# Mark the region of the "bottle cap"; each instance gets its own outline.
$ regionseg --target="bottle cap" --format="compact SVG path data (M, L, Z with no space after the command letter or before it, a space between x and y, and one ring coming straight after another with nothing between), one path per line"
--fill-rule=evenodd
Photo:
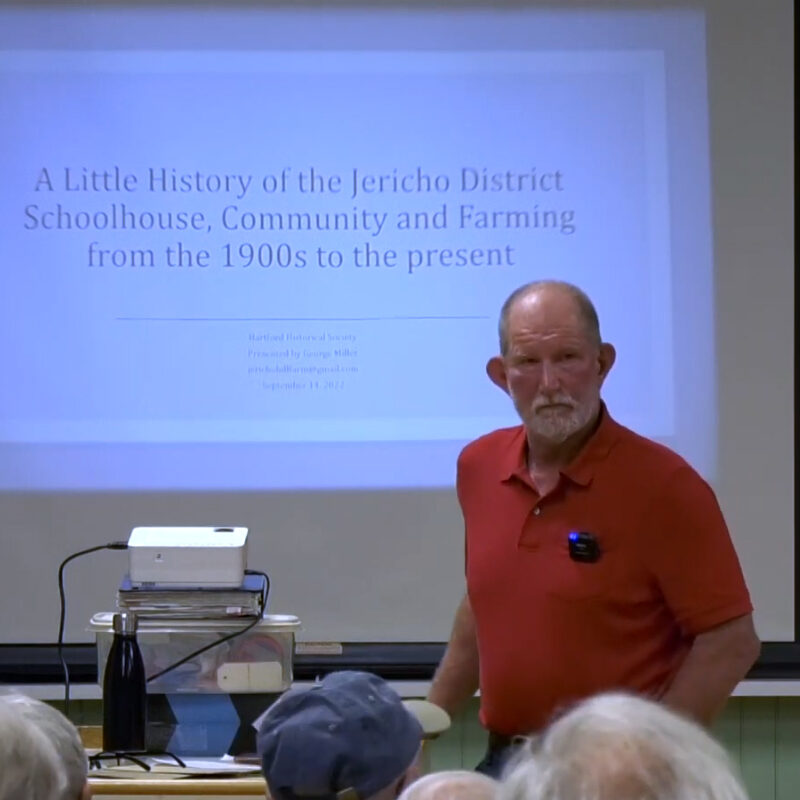
M119 634L132 635L136 633L137 627L137 619L135 614L129 611L124 611L114 614L112 623L114 632Z

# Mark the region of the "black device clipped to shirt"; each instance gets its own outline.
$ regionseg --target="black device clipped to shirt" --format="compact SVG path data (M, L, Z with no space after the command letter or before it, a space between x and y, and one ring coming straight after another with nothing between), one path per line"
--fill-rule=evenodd
M586 532L570 532L568 536L568 545L570 558L575 561L590 563L594 563L599 560L601 553L598 541L593 534Z

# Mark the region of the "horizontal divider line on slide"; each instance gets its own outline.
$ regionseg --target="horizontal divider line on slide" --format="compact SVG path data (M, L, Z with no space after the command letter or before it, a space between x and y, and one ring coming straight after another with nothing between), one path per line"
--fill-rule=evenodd
M313 680L332 671L354 669L372 672L388 680L430 680L445 648L445 643L342 643L341 655L295 655L293 661L294 680L299 681ZM0 644L0 684L59 684L64 680L55 644ZM762 645L761 656L746 677L750 680L800 679L800 643L788 642L767 642ZM97 682L96 644L64 645L64 655L70 671L71 684L93 684Z
M298 317L276 316L258 317L226 316L217 317L209 316L116 316L115 321L136 322L364 322L387 321L449 321L482 320L492 319L489 315L439 315L392 315L370 316L326 316L322 317L306 316Z

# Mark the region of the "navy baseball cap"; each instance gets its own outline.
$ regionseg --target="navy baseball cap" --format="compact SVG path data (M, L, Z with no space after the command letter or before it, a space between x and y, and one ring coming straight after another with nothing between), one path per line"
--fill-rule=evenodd
M270 796L276 800L331 800L337 797L349 800L366 800L401 777L413 762L419 750L424 733L422 725L397 694L383 679L365 672L341 671L332 673L310 688L289 690L257 720L257 747Z

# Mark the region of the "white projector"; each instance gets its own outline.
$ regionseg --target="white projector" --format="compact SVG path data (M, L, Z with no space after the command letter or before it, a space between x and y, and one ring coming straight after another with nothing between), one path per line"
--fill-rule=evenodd
M246 545L248 529L244 527L136 527L131 532L128 543L130 581L133 587L154 584L168 588L234 588L242 585L246 563Z

